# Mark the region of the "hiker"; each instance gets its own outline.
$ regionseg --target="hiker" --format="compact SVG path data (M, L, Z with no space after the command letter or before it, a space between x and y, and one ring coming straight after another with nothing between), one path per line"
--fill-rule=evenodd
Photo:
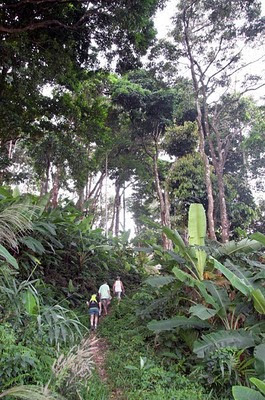
M111 297L110 290L109 286L106 281L100 286L100 287L98 291L99 297L101 302L103 306L103 309L106 316L108 313L108 307L110 303Z
M87 304L89 308L90 322L90 326L91 330L97 330L98 318L101 312L101 304L96 294L93 294L91 297L89 302L87 302Z
M114 297L115 295L118 299L118 303L119 303L121 299L121 294L123 293L124 295L125 291L124 286L118 275L116 279L116 280L113 285L113 289Z

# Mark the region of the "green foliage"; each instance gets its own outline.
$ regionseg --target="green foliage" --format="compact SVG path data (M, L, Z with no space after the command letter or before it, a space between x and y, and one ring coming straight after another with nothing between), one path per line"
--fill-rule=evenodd
M245 348L254 347L255 345L255 340L252 334L241 330L233 331L224 331L220 330L215 333L211 333L207 335L203 335L201 340L195 342L193 352L200 358L204 357L210 352L214 350L212 349L217 349L225 347L232 347L241 349Z
M177 366L173 364L168 367L161 365L162 359L155 355L151 346L146 347L145 344L148 337L148 332L141 323L135 316L135 307L134 302L141 297L140 293L135 293L133 302L127 298L121 302L119 306L115 308L110 316L106 317L100 327L101 334L107 338L110 344L110 350L107 356L108 374L114 390L119 391L123 393L126 387L126 397L131 400L143 400L147 398L156 400L173 398L178 399L196 400L209 398L201 386L193 382L178 372ZM110 328L115 325L114 331Z

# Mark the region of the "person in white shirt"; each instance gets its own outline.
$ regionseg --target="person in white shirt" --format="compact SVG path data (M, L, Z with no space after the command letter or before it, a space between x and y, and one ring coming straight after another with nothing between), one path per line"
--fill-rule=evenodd
M114 297L115 295L118 299L118 303L119 303L121 299L121 295L123 292L123 294L125 293L124 286L118 275L116 279L116 280L113 285L113 289Z
M111 297L110 292L110 288L106 281L100 287L98 291L99 296L101 304L103 305L103 309L106 316L108 313L108 307L110 303Z

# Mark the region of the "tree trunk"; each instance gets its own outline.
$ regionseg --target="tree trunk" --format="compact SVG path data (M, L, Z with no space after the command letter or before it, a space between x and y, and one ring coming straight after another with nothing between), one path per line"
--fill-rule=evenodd
M214 202L212 185L211 176L210 165L208 157L205 151L205 144L204 131L202 121L202 114L201 109L198 97L196 101L197 111L197 120L199 135L199 143L200 153L204 164L205 180L207 195L208 204L207 211L208 228L209 236L210 240L216 240L214 217Z
M160 210L161 222L162 226L171 227L170 215L169 204L169 199L167 190L165 190L164 194L164 196L161 188L158 170L158 163L157 165L158 158L157 153L153 158L153 166L155 181L156 190L160 205ZM162 235L163 249L172 249L172 244L171 240L167 238L167 237L163 232Z
M52 208L56 208L58 204L58 197L60 186L60 171L58 167L56 167L56 169L52 177L53 177L53 181L52 196L51 202Z
M76 204L77 207L82 213L84 209L84 187L81 188L78 188L77 190L78 196L78 200Z
M218 182L219 200L220 213L222 232L222 242L225 243L229 241L230 227L227 211L225 196L225 191L224 184L223 173L222 169L218 166L215 168Z
M48 193L49 182L50 172L50 162L48 159L46 166L46 171L44 175L43 174L43 179L41 181L40 196L42 196Z
M126 198L125 187L124 185L123 198L123 230L125 233L126 227Z
M120 210L121 200L120 191L121 185L120 187L120 182L118 179L116 182L116 186L115 203L115 236L118 236L119 234L120 216Z

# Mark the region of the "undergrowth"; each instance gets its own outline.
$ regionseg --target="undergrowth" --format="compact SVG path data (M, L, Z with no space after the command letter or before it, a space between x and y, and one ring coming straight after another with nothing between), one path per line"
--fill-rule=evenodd
M106 338L109 344L109 351L107 355L106 367L109 379L109 383L111 391L120 390L119 398L126 400L211 400L215 399L211 395L206 393L203 387L180 373L176 364L164 365L163 360L155 354L155 345L148 330L137 318L132 300L127 298L122 301L120 305L114 305L111 313L99 326L100 335Z

